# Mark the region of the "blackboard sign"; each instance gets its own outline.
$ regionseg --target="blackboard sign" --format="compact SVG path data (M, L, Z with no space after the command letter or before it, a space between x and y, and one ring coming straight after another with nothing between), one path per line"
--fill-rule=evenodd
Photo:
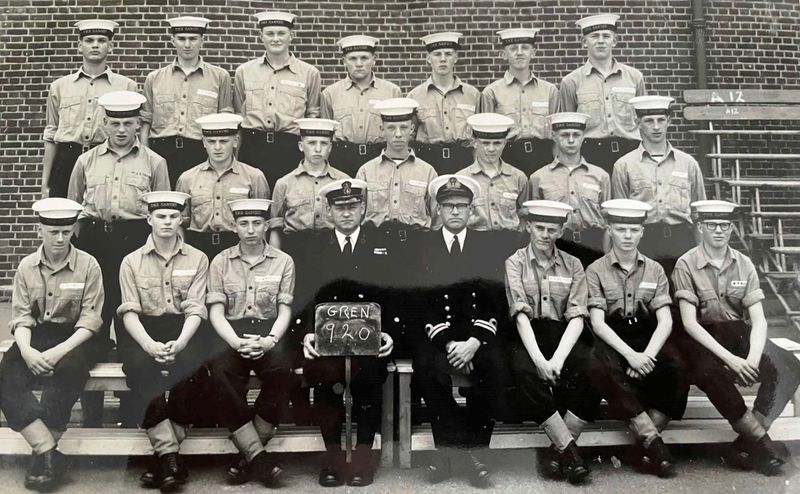
M317 305L315 311L315 348L321 356L374 356L378 354L381 343L381 307L376 303L354 302L337 302L333 303L325 303Z

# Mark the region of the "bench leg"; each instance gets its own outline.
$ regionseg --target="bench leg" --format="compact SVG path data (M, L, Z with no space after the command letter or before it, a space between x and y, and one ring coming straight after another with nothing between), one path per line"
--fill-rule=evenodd
M393 466L394 458L394 371L389 373L383 385L382 402L381 442L381 465L389 467Z
M398 449L398 459L400 468L407 469L411 467L411 379L412 375L409 373L403 373L398 376L399 389L398 404L399 408Z
M85 391L80 395L82 419L82 426L85 428L98 428L102 427L103 417L104 391Z

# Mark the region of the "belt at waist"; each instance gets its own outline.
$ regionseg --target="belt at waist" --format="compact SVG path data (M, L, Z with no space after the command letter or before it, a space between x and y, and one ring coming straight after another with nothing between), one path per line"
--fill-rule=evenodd
M235 240L238 242L239 238L237 233L229 231L221 231L217 232L211 231L202 231L202 232L191 230L186 230L185 232L187 241L191 244L191 239L210 239L213 245L217 245L223 240Z
M250 335L267 336L270 332L275 321L274 319L266 319L244 318L243 319L233 320L227 320L239 337L242 337L246 334Z
M355 143L347 141L340 141L342 140L333 142L333 147L345 150L357 150L362 156L370 153L379 152L384 148L386 144L385 142L366 143Z
M56 147L69 150L81 150L83 153L95 147L101 143L97 143L85 144L73 142L56 142Z
M167 136L165 137L151 137L149 140L150 143L161 144L174 144L175 148L179 149L183 148L186 144L191 144L202 145L202 141L200 140L182 136Z
M299 140L299 136L292 133L280 131L267 131L247 128L242 130L242 132L245 136L249 136L265 140L267 143L286 144L296 144Z
M84 231L95 230L107 233L125 231L130 231L146 229L148 228L147 221L144 219L130 220L118 220L110 222L94 218L83 218L79 220L81 226L81 230Z
M413 146L415 148L423 150L436 150L446 148L453 150L457 149L472 150L472 146L466 141L457 141L453 142L443 142L431 143L415 142Z
M578 243L594 240L602 240L605 230L604 228L598 227L589 227L581 230L574 230L570 228L564 229L561 239Z
M644 223L645 231L658 232L663 233L664 238L670 238L675 232L684 232L687 230L691 231L691 225L687 223L669 224L662 222L658 222L654 223Z

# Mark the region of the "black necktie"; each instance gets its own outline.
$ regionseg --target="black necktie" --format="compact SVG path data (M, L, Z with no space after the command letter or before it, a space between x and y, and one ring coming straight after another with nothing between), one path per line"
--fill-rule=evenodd
M461 254L462 252L460 242L457 236L454 236L453 239L450 252L451 256L457 256Z
M345 243L343 249L343 253L346 255L351 255L353 251L352 248L351 239L350 241L350 236L346 236L345 239Z

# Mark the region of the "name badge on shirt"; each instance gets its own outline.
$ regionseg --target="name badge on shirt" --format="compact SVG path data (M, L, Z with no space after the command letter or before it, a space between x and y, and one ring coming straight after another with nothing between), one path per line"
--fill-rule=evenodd
M457 108L460 109L469 111L474 112L475 110L475 105L463 104L457 104Z
M635 94L636 89L635 88L627 87L613 87L611 92L618 93L631 94Z
M651 289L655 290L657 287L657 283L649 282L641 282L639 286L640 289Z
M426 189L428 185L427 182L416 180L411 179L411 180L408 181L409 185L421 187L426 187Z
M249 189L244 187L231 187L229 190L230 193L239 194L247 194L249 193Z
M548 276L548 282L553 283L571 284L572 282L572 278L555 276Z
M731 286L734 287L746 287L747 285L747 281L741 280L732 280L731 282Z
M503 198L510 199L517 199L518 195L510 192L505 192L502 194Z
M306 87L305 83L297 81L289 80L280 80L281 84L290 86L303 89Z
M388 255L388 250L387 248L377 247L375 249L374 247L373 254L376 255Z
M179 270L175 269L177 270L173 270L172 275L174 277L186 277L193 276L196 274L196 270L192 269L187 269Z
M599 193L601 191L600 186L596 185L598 184L588 183L584 183L583 186L585 188L595 191Z
M540 108L548 108L549 106L549 102L545 101L535 101L531 103L532 108L533 107Z
M373 106L381 101L382 100L369 99L368 102L369 105L372 106Z
M266 275L262 276L256 276L254 279L255 282L280 282L281 280L281 276L279 275Z
M197 92L198 95L216 98L218 97L218 93L216 92L206 90L202 89L198 89Z
M84 289L85 285L85 283L61 283L58 287L62 290L75 290Z
M671 175L677 177L681 178L688 179L688 173L686 172L677 171L673 171Z

